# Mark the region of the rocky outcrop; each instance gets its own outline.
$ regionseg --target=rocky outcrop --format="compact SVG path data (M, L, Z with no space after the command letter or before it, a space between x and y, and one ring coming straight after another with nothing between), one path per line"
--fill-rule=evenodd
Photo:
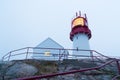
M92 68L100 65L104 63L99 61L95 62L91 61L92 60L83 59L79 60L75 60L71 59L72 60L55 61L47 61L31 59L27 59L29 60L16 60L8 62L4 62L0 63L0 80L8 80L20 78L24 77L28 77L38 75L44 75L54 73L66 72L74 70L78 70L88 68ZM88 71L82 72L66 75L60 76L56 76L48 79L51 80L111 80L116 74L117 76L118 71L116 65L116 63L111 63L113 64L108 65L101 69L97 70ZM45 80L49 80L47 79L42 79ZM105 60L104 61L105 63Z
M13 78L16 77L17 78L26 76L24 77L33 76L35 73L37 73L38 70L37 69L37 68L28 64L20 62L14 64L14 65L8 68L6 72L5 75L9 76L10 78ZM14 74L14 75L13 75ZM11 77L10 76L11 76Z
M1 73L2 71L1 76L4 76L4 79L7 80L21 77L25 77L32 76L36 73L37 73L38 69L37 71L37 68L31 65L18 61L19 62L15 61L11 61L13 62L6 62L1 65L2 67L0 70Z

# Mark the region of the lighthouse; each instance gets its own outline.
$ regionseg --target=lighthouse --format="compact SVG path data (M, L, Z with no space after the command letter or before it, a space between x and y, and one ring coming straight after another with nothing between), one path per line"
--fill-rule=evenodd
M78 57L77 58L79 57L80 58L86 58L90 56L90 52L89 49L90 51L89 40L91 37L91 32L88 26L88 23L86 14L81 15L81 12L78 13L76 13L76 17L72 20L71 25L70 40L73 41L73 53L71 54L75 57L74 58Z

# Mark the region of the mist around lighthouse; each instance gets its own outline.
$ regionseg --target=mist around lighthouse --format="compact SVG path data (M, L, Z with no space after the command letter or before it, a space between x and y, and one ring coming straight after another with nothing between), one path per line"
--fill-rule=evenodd
M30 80L43 79L48 80L46 79L53 80L93 80L95 79L100 80L104 80L119 79L120 77L116 74L120 74L120 70L119 59L109 57L102 54L101 53L94 50L90 50L89 41L89 40L91 37L92 36L91 31L88 26L88 23L86 14L83 15L85 16L81 16L81 12L80 11L78 16L76 12L76 17L72 20L71 25L70 40L73 41L73 48L69 49L65 48L61 45L52 39L50 38L48 38L36 46L34 47L26 47L11 51L2 57L2 61L0 64L1 68L0 69L0 79L3 80L8 80L12 79L19 80ZM111 69L112 67L112 71Z
M120 11L119 6L120 0L113 1L115 0L98 0L100 1L95 0L91 1L85 0L80 1L80 0L42 0L44 1L38 0L0 0L0 38L1 36L0 45L0 80L36 80L40 79L49 80L120 80L120 62L119 48L120 42L119 33L120 35L119 27Z

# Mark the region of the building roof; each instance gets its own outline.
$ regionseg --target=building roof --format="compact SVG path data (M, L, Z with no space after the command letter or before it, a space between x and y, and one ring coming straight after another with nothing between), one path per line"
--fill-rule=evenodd
M50 38L48 38L36 46L36 47L49 48L64 48L64 47L57 43L57 42Z

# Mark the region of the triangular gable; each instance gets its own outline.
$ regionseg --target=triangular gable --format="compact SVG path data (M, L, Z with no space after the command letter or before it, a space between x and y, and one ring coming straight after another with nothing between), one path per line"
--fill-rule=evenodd
M57 42L50 38L48 38L42 42L38 45L36 47L49 48L64 48L64 47L57 43Z

